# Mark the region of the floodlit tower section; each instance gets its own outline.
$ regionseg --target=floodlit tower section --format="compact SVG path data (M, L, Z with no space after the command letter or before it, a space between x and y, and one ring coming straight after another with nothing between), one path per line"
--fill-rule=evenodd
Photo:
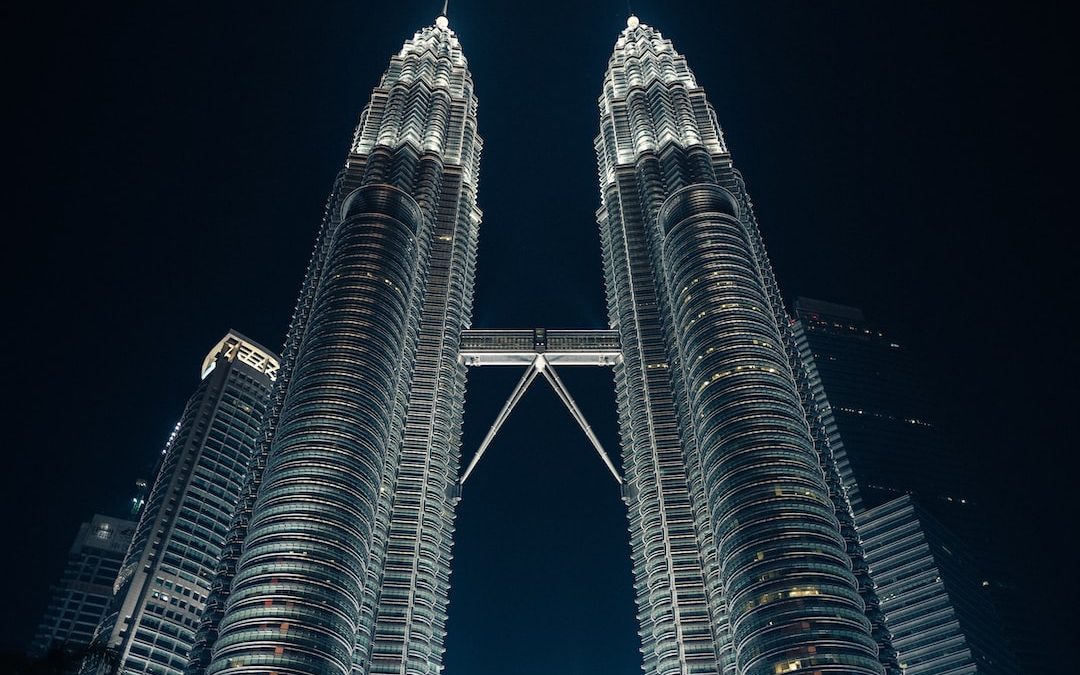
M392 496L384 562L380 581L374 575L368 580L378 587L375 620L371 645L365 645L362 625L356 659L360 672L440 674L445 641L453 528L460 460L460 443L466 367L457 359L462 332L471 321L477 243L482 212L476 207L481 140L478 135L472 77L460 45L445 16L439 16L435 27L419 32L393 60L364 117L351 163L370 162L389 147L400 156L387 171L388 177L417 161L411 190L431 224L429 261L419 319L419 336L409 402L395 484L386 483L387 496Z
M479 218L476 195L481 142L476 131L476 97L460 43L445 18L415 34L394 57L361 116L345 166L336 181L284 348L280 381L217 578L188 673L439 673L443 651L466 366L457 359L460 334L470 319Z
M713 110L683 58L659 32L632 17L616 43L599 99L600 132L596 142L601 194L600 225L610 322L621 338L623 361L614 365L644 672L659 675L694 673L882 673L882 668L837 515L837 496L831 493L800 397L800 387L792 366L786 320L741 177L734 169Z

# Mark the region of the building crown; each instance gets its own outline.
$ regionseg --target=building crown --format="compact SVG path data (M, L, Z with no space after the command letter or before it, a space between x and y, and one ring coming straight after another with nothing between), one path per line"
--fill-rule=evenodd
M222 357L231 362L237 360L268 376L271 381L276 380L280 364L278 357L268 350L231 329L209 352L203 362L201 376L203 380L215 369L218 357Z

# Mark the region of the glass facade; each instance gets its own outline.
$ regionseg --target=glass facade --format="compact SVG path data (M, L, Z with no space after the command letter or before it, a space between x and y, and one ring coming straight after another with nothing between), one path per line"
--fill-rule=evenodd
M95 640L102 652L86 662L83 672L168 675L180 675L186 663L252 454L278 363L276 356L232 330L208 354L202 366L202 377L161 457L159 466L122 567L114 577L115 591L111 611L98 630Z
M60 581L51 588L49 603L31 643L29 654L32 658L40 658L52 652L61 651L77 657L89 647L97 627L106 615L113 593L113 586L134 532L135 522L101 515L95 515L90 522L82 524L70 550Z
M935 408L923 385L916 358L894 339L869 324L859 309L801 297L795 302L795 341L821 421L824 439L833 450L840 480L854 507L861 546L877 589L887 628L894 633L899 662L911 672L951 674L953 666L995 673L1017 672L1004 641L1020 638L1024 631L1014 622L1006 632L994 604L1011 598L995 572L996 551L988 528L978 511L964 468L935 420ZM961 622L929 618L955 615L977 605L980 619ZM948 593L943 588L938 568L950 567ZM984 658L966 644L992 645ZM959 644L953 652L938 644L938 638ZM908 563L901 583L896 580L896 570ZM961 566L948 564L958 560L963 550Z
M904 494L915 493L945 520L960 522L973 496L971 487L965 482L967 474L950 448L937 422L933 403L922 384L916 359L901 343L869 324L859 309L801 297L795 302L796 328L805 357L827 395L837 444L843 444L844 476L855 511L877 506ZM925 471L928 460L934 463L936 471Z
M905 675L1008 675L1019 672L1008 651L995 610L980 580L979 566L968 550L926 510L921 508L911 496L906 495L858 514L858 523L866 548L867 558Z

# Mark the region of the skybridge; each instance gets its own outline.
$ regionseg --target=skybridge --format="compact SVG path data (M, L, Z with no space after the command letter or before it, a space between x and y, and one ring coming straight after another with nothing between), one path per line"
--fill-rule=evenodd
M615 480L621 485L624 481L553 366L590 366L611 367L621 362L622 357L618 332L613 330L555 330L541 329L509 330L488 330L477 329L463 331L459 351L459 359L465 366L518 366L526 369L487 433L460 480L460 485L464 484L504 423L537 376L542 376L550 385L582 429Z

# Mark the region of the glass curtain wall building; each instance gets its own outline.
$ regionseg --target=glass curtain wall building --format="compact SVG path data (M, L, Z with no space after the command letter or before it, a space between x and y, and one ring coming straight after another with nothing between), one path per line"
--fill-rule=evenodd
M1006 647L1006 639L985 587L990 582L982 580L979 565L964 545L908 494L862 512L857 516L860 532L865 542L867 558L905 675L1009 675L1019 672Z
M461 332L470 320L476 247L481 214L475 204L480 152L473 83L458 39L441 16L436 24L418 31L395 55L360 118L346 164L335 183L285 345L281 378L200 634L189 671L199 673L439 673L443 651L465 370L456 357Z
M60 582L52 587L46 611L34 635L29 651L30 658L42 658L51 652L60 651L75 656L83 653L91 643L95 630L107 613L113 594L113 587L134 532L135 522L96 514L90 521L82 524L69 552ZM72 670L78 670L77 661Z
M903 494L915 493L943 519L959 524L974 519L966 514L973 497L966 473L955 453L951 451L934 415L935 407L923 384L915 357L895 339L869 324L860 309L802 297L795 302L795 330L805 361L826 394L832 419L835 451L843 454L843 475L855 511L878 506ZM928 462L934 463L935 471L926 471Z
M179 675L186 665L197 628L254 449L257 433L279 365L276 355L232 330L212 348L202 363L202 378L162 453L156 476L119 574L114 576L115 592L110 613L98 629L95 643L99 648L84 666L84 673L151 673L155 675Z

